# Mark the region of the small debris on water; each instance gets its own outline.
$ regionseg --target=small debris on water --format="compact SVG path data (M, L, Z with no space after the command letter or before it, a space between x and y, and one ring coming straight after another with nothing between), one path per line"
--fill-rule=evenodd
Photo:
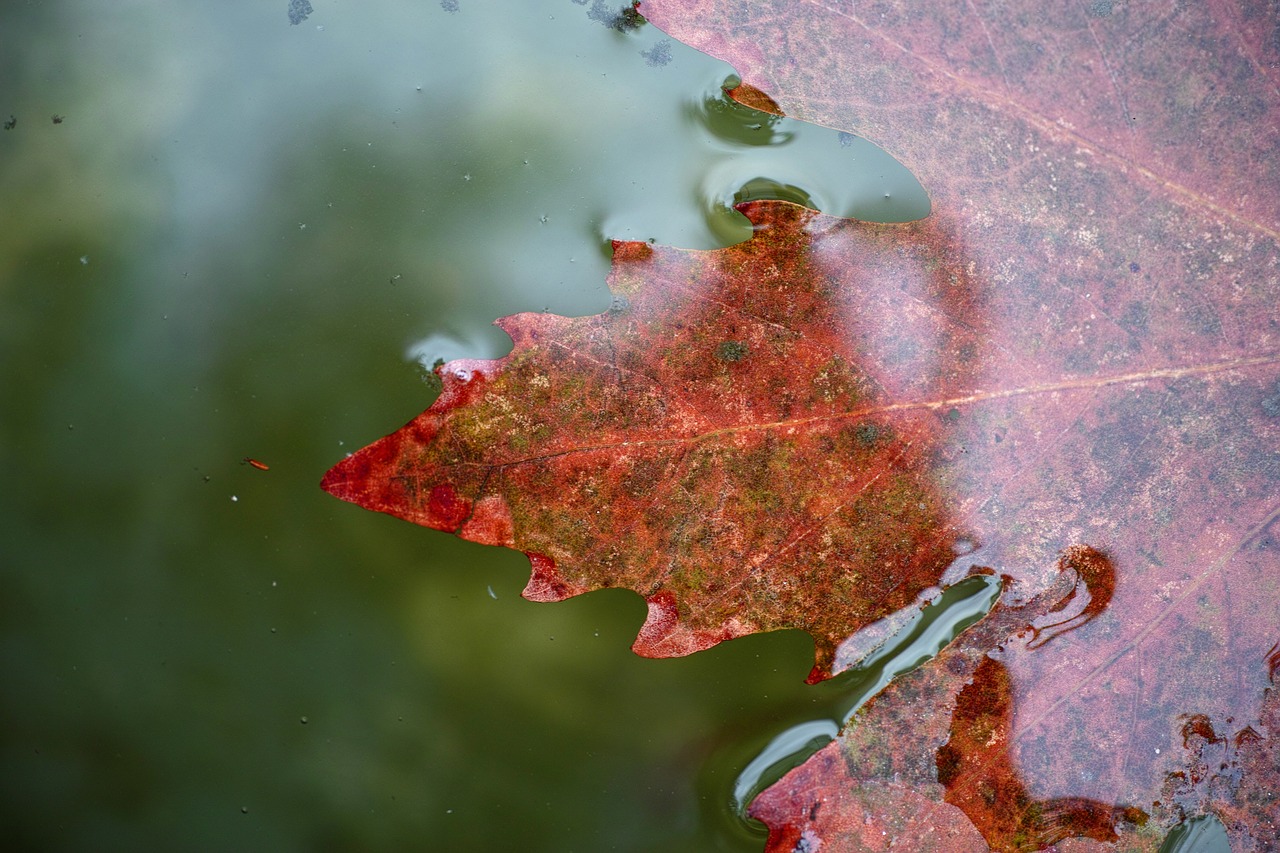
M647 51L641 51L641 55L645 60L647 65L651 67L661 67L670 63L672 58L670 42L664 39L660 41Z
M489 596L493 599L497 601L498 597L491 585L488 585L487 588Z
M290 0L288 8L288 17L291 25L298 25L307 19L314 11L312 4L307 0Z

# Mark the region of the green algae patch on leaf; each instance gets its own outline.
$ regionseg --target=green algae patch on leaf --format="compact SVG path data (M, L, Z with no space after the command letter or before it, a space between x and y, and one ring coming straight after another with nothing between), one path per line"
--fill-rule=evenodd
M1005 601L1023 622L989 635L972 628L951 650L875 698L828 748L845 766L829 787L803 767L760 796L752 810L770 824L772 851L829 845L852 850L925 847L926 835L851 836L842 828L856 822L813 804L874 791L881 815L917 816L924 796L944 824L961 813L994 850L1157 850L1172 827L1209 813L1220 819L1236 851L1280 848L1280 806L1261 791L1274 790L1275 702L1268 651L1276 646L1280 605L1280 426L1276 392L1280 363L1280 54L1280 14L1273 4L1189 5L1160 10L1138 4L1031 5L967 3L796 4L778 0L648 0L643 13L665 31L735 65L747 85L768 91L787 115L864 135L905 162L929 190L938 229L964 250L972 317L985 324L983 339L966 353L946 343L941 351L972 367L974 393L940 409L929 469L950 521L978 545L958 563L985 566L1008 578ZM900 378L939 352L911 347L912 304L905 301L894 315L853 324ZM1003 710L977 748L979 681ZM1097 565L1071 561L1085 547L1108 558L1115 583L1098 585ZM1051 599L1058 578L1077 578Z
M751 241L706 253L617 242L609 286L618 298L612 311L583 319L524 313L498 322L514 341L512 353L498 361L455 361L440 367L442 394L427 411L400 430L347 458L327 473L322 487L340 498L475 541L529 553L533 566L526 597L547 602L605 586L632 589L649 601L649 615L633 648L654 657L684 655L746 633L794 627L808 631L817 642L813 680L830 675L839 644L863 626L911 604L934 588L954 558L947 507L930 468L940 429L933 400L966 394L972 371L961 360L891 361L858 334L853 322L913 298L929 309L909 332L964 347L978 348L980 323L964 315L971 300L957 250L927 224L875 226L824 217L781 202L742 205L757 229ZM900 251L904 235L913 247L911 258ZM911 295L922 285L932 296Z

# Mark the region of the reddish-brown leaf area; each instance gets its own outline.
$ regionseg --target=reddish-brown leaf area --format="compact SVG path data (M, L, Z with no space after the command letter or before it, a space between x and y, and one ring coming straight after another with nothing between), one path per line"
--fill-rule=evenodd
M982 779L1021 803L1099 803L1114 816L1115 841L1078 837L1056 847L1154 850L1173 823L1209 812L1219 815L1238 851L1280 849L1276 799L1274 645L1280 633L1280 383L1280 12L1274 4L1003 3L795 3L788 0L647 0L643 12L666 32L733 63L747 84L769 92L788 115L862 133L904 161L932 194L935 228L960 248L983 329L972 391L948 429L936 434L931 466L951 525L982 546L962 560L1010 576L1007 602L1030 601L1007 636L971 630L959 643L998 662L999 671L970 657L957 676L952 650L879 696L819 757L839 754L846 769L829 784L803 766L759 798L752 810L772 827L771 849L819 849L886 849L886 844L845 833L840 816L807 818L811 804L879 796L880 820L920 814L919 796L938 804L930 813L949 826L959 802L993 849L1023 849L1010 827L1045 827L980 803ZM961 748L969 794L939 783L938 750L970 726L975 695L999 697L1006 748ZM1111 582L1071 556L1077 545L1108 556ZM1055 574L1077 576L1077 589L1051 599Z
M350 457L325 476L324 487L337 496L475 541L516 548L530 554L533 572L525 597L548 602L600 587L628 587L646 596L650 611L634 649L649 656L679 656L749 632L799 626L818 642L814 678L829 676L838 644L864 625L902 608L936 585L970 535L952 527L935 472L942 435L953 431L955 405L967 398L983 359L983 319L959 249L931 224L872 227L833 220L784 204L744 206L761 231L748 243L717 252L689 252L618 242L610 284L616 303L607 314L577 319L528 314L500 321L516 342L512 354L497 362L455 362L442 367L443 395L407 427Z
M1007 668L989 656L979 663L970 680L958 693L952 715L950 740L937 750L937 780L947 790L944 799L964 811L993 847L1004 850L1037 850L1065 838L1086 837L1104 841L1116 841L1114 826L1119 820L1144 823L1147 815L1139 809L1114 808L1097 801L1077 797L1037 802L1030 796L1008 751L1013 719L1012 688Z

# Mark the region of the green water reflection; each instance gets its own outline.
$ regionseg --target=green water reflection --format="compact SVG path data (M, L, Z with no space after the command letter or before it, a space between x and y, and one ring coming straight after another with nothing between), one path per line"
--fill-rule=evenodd
M11 844L24 849L508 849L514 837L525 850L755 850L761 841L732 816L731 788L742 763L722 746L803 718L820 700L801 683L813 659L810 640L796 632L744 639L682 661L641 661L627 650L645 612L638 596L612 591L550 606L519 600L528 565L522 555L470 545L332 501L316 485L335 459L410 419L430 402L423 369L438 357L499 355L510 344L489 321L525 309L581 314L605 309L610 236L706 248L746 237L743 220L727 206L742 187L768 195L771 183L831 208L863 202L890 218L920 214L923 195L857 139L745 114L718 95L732 71L645 28L625 33L602 25L582 3L325 3L291 27L285 2L230 1L211 7L68 0L6 9L0 40L0 113L16 120L0 137L0 419L3 701L4 825ZM764 134L790 134L792 149L751 144Z

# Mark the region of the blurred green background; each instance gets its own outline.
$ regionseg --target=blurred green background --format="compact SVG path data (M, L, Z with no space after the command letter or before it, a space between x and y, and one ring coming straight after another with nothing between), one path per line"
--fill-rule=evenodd
M489 321L524 309L583 315L605 309L610 236L709 249L747 237L746 221L728 207L747 180L829 207L851 191L878 205L919 191L859 141L825 128L804 132L730 104L720 93L733 71L645 26L629 30L603 2L321 2L294 26L287 0L206 5L64 0L5 5L0 44L0 358L1 831L9 849L178 849L759 850L763 841L732 810L733 777L771 735L820 700L801 683L811 664L811 642L797 631L746 639L679 661L642 661L627 650L645 614L639 596L614 590L551 606L519 599L528 569L523 555L472 545L340 503L318 491L319 477L344 454L394 429L431 403L429 365L438 357L501 355L510 343ZM846 187L830 177L858 153Z

